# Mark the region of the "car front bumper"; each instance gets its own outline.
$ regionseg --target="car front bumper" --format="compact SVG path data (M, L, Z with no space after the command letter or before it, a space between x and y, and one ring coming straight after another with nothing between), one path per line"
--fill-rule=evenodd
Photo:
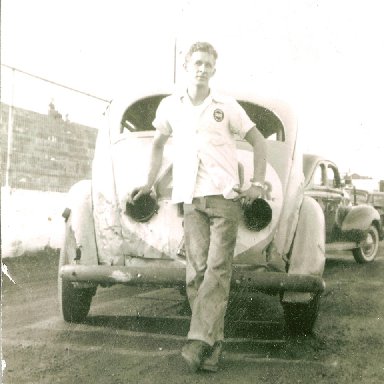
M185 269L184 265L176 261L167 261L164 266L159 266L159 262L148 263L144 266L119 266L97 265L93 266L74 264L65 265L60 268L59 275L64 280L76 283L82 283L108 285L118 284L135 285L145 284L166 287L181 286L185 286ZM325 288L325 283L321 276L292 274L281 272L268 271L266 268L258 266L238 266L234 265L232 276L232 289L245 289L249 291L258 291L268 293L276 293L288 291L295 292L302 292L321 293Z

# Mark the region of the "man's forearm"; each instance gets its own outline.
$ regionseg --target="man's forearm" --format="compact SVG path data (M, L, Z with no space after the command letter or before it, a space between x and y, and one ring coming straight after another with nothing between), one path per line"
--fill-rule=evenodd
M147 185L151 188L154 184L156 180L158 174L161 167L164 147L154 146L153 145L151 156L150 164L147 181Z
M264 183L266 174L266 153L259 147L254 149L254 170L253 175L252 182L257 182Z
M251 180L253 182L257 182L264 183L266 174L266 159L267 153L265 140L261 133L255 127L250 130L246 136L246 140L251 144L253 151L253 176Z

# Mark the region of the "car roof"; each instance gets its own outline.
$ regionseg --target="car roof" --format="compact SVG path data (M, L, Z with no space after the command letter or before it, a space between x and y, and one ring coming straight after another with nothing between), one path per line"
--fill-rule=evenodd
M262 97L249 93L236 93L232 96L238 100L250 116L251 120L254 121L261 131L266 130L272 131L277 130L279 124L283 127L284 133L284 141L294 144L296 139L297 121L295 112L289 104L282 100L270 97ZM165 96L170 94L170 90L157 89L153 92L132 93L120 94L113 99L110 106L110 116L109 121L111 126L116 128L121 126L124 115L129 108L136 109L140 114L141 118L145 116L145 124L150 127L153 120L153 105L157 103ZM151 108L151 113L146 112Z

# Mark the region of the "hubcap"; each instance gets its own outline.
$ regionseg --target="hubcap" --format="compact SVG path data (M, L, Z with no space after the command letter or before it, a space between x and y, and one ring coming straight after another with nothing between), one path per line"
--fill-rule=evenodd
M369 257L369 256L373 254L375 250L375 242L374 235L370 232L369 232L363 244L362 249L365 255Z

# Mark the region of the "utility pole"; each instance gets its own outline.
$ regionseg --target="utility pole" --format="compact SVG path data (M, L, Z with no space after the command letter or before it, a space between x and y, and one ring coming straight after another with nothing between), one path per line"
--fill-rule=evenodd
M13 142L13 114L14 92L15 70L16 69L12 69L12 73L11 96L11 101L9 105L8 114L8 126L7 130L8 136L7 150L6 169L5 185L6 191L10 189L9 179L10 177L11 157Z
M176 80L177 64L177 38L175 38L174 45L174 73L173 80L174 84L176 84Z

